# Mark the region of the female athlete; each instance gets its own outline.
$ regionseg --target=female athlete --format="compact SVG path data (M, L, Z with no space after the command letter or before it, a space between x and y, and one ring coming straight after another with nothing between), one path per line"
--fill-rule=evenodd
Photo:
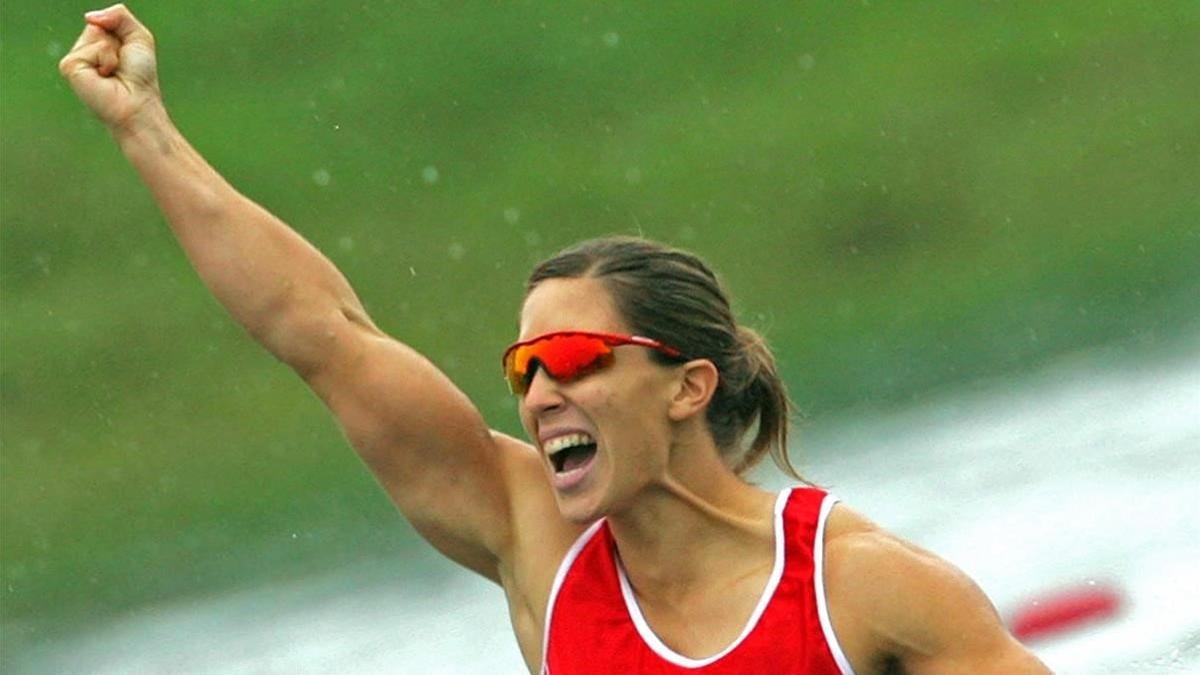
M176 131L160 99L153 37L122 4L85 15L86 28L59 68L79 97L99 116L150 189L202 280L251 335L297 372L331 409L351 442L403 514L443 555L499 584L506 596L517 641L531 673L1044 673L1045 667L1008 634L983 592L954 566L884 531L813 486L802 485L775 495L748 484L739 475L767 453L794 476L786 457L787 398L766 346L750 330L737 326L713 273L695 256L643 240L618 238L588 241L545 262L532 275L521 312L519 340L503 353L503 368L516 396L528 442L489 430L472 403L424 357L378 330L340 272L296 232L229 186Z

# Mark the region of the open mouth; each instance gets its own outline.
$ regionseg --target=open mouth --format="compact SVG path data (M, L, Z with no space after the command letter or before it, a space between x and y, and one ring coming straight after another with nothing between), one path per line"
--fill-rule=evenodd
M591 436L581 433L572 433L553 439L546 444L545 450L557 474L563 474L572 472L587 466L594 457L597 450L597 443Z
M583 444L585 445L574 446L561 451L552 456L551 460L557 473L566 473L585 466L594 456L597 448L595 443Z

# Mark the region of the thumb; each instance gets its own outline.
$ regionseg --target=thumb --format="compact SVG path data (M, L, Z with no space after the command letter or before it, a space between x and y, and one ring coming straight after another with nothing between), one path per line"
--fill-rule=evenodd
M88 79L98 76L107 77L117 68L119 43L116 37L93 25L88 25L70 52L61 59L59 66L61 73L69 79L80 77Z

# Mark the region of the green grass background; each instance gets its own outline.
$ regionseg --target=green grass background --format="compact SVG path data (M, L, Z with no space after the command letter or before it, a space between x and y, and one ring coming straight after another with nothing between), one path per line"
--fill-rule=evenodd
M524 276L535 261L580 238L607 233L640 233L699 251L724 275L741 316L773 341L797 403L814 419L841 411L904 403L937 387L1026 369L1063 352L1107 343L1149 348L1193 332L1200 306L1200 9L1196 2L482 3L248 1L227 3L159 2L132 5L159 39L162 88L178 126L232 182L308 236L346 272L380 325L434 358L472 397L495 426L516 433L518 424L497 367L498 353L513 336ZM364 558L394 558L400 571L415 540L300 381L245 338L196 281L151 201L108 137L59 80L55 65L83 26L78 2L24 0L0 4L0 302L0 527L0 621L6 654L149 602L287 578ZM809 448L799 462L819 461L820 448Z

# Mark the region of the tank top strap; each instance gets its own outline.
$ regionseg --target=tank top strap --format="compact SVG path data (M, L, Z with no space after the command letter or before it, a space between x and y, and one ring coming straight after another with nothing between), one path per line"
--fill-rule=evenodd
M810 561L816 564L817 534L818 530L823 530L823 507L828 499L834 501L825 491L818 488L798 486L790 489L783 515L787 554L788 567L793 568L799 565L802 569Z
M806 587L816 614L816 623L832 658L841 673L850 675L854 672L834 632L828 609L824 580L825 554L825 528L830 513L839 500L833 495L819 488L802 486L792 488L784 512L784 523L787 551L787 561L784 577L789 586L798 583Z

